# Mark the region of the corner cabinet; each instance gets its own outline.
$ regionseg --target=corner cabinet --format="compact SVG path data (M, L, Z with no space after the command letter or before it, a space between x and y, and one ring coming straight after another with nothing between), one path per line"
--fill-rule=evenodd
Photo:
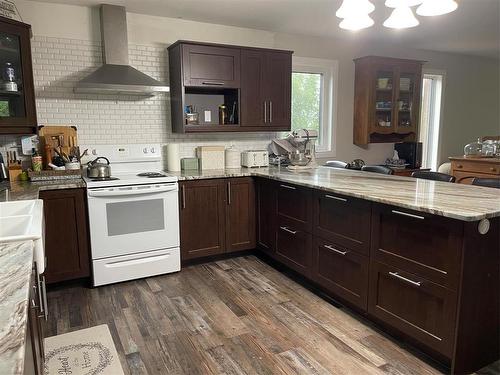
M0 88L0 134L35 134L37 128L31 50L30 40L31 26L27 24L2 17L0 17L0 69L1 73Z
M172 132L177 133L290 131L291 127L291 98L292 52L286 51L183 41L178 41L169 47L169 64ZM224 116L220 116L220 107L223 106Z
M371 143L390 143L416 140L418 128L420 111L421 87L423 61L408 60L373 56L354 59L355 66L354 126L353 130L354 144L362 146Z

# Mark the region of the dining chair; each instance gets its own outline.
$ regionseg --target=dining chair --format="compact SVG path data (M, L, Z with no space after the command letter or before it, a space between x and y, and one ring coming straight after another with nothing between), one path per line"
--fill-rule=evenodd
M391 168L384 166L374 165L376 166L364 166L360 169L363 171L371 172L376 173L389 175L393 175L395 173L394 172Z
M456 181L455 177L451 175L443 173L431 171L416 171L412 173L412 177L429 180L437 181L448 182L452 183Z

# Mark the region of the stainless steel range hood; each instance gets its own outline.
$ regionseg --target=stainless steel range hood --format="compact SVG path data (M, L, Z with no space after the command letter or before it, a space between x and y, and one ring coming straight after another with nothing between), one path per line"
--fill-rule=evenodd
M128 52L128 45L126 11L125 7L105 4L102 4L100 9L102 42L103 48L103 57L104 65L77 83L74 90L77 93L118 94L141 95L150 96L169 91L169 87L129 65Z

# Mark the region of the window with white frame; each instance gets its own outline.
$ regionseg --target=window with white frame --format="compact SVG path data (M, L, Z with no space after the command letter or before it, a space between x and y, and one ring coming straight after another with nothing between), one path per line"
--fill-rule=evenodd
M292 80L292 130L304 129L313 129L318 131L319 138L317 144L317 152L319 157L328 157L335 156L334 137L334 118L336 118L336 103L337 99L336 90L336 85L338 66L338 61L310 58L293 57Z

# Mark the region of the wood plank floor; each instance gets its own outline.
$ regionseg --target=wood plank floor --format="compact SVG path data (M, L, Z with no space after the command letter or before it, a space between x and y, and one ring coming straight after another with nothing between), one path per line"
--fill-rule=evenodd
M421 355L386 336L362 318L332 305L252 255L233 259L186 267L179 273L91 289L82 287L67 287L48 292L49 320L46 327L46 336L64 333L105 323L109 325L125 374L389 374L441 374L443 370L435 367ZM498 363L481 371L481 374L499 374L500 369Z

